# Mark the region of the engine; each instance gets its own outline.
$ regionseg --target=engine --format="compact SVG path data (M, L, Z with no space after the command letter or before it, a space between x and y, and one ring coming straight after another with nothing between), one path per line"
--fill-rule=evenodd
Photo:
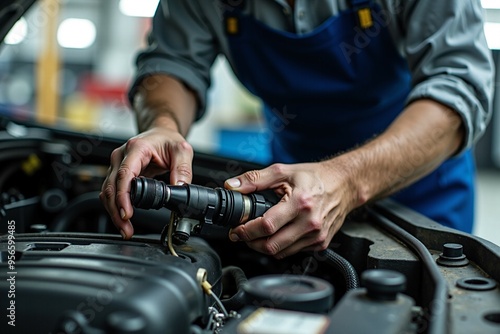
M232 243L227 239L228 228L265 211L274 200L266 193L246 197L219 189L224 179L260 166L203 154L195 154L193 187L163 187L158 196L136 198L139 206L145 205L146 209L136 209L132 221L137 235L130 240L122 240L97 197L105 174L110 152L121 143L108 139L35 128L23 128L22 135L12 135L11 131L0 131L0 217L0 307L3 313L0 329L1 333L156 333L192 334L237 333L431 333L498 333L500 329L500 247L468 234L446 228L390 200L381 201L351 214L326 251L302 253L280 260L252 251L243 243ZM198 204L195 211L176 211L170 204ZM136 183L137 196L155 182ZM168 179L167 175L158 178L158 182ZM172 234L164 226L172 226Z

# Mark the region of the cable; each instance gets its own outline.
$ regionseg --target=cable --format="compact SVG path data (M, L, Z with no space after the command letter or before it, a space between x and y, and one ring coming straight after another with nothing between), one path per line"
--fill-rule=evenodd
M222 300L221 301L227 309L237 311L244 307L246 303L245 294L242 288L243 285L249 281L241 268L234 266L229 266L222 269L222 275L223 283L227 279L233 279L236 289L236 293L230 297Z
M332 250L331 249L327 249L319 253L320 255L325 257L334 267L340 271L344 278L346 283L346 290L348 291L359 287L359 278L357 273L355 269L350 262Z
M225 318L229 317L229 314L219 298L212 292L212 285L206 280L204 280L201 284L201 286L202 288L205 293L213 298L220 310L224 315Z
M170 217L170 221L168 226L167 243L168 248L171 254L176 257L179 257L175 250L173 246L172 237L173 231L173 227L175 220L175 216L176 216L174 212L172 212ZM163 232L162 235L163 237Z
M448 293L447 284L445 280L442 276L434 260L429 251L422 242L408 232L391 221L379 213L370 208L366 208L368 212L375 221L381 226L400 239L406 244L413 249L428 270L429 274L435 285L434 297L429 307L430 317L428 334L435 334L446 333L446 317L448 313L448 308L447 299Z
M225 318L229 317L229 315L226 309L219 298L213 293L211 293L212 298L213 298L220 309L222 313L223 313Z
M57 216L52 223L51 231L56 232L63 232L68 231L71 224L74 220L82 215L82 213L91 211L96 210L102 210L103 208L102 203L99 199L99 192L91 192L80 195L71 201L64 211Z
M16 162L11 164L4 168L4 169L0 175L0 191L5 191L4 186L5 182L10 178L11 178L14 173L20 169L21 162Z

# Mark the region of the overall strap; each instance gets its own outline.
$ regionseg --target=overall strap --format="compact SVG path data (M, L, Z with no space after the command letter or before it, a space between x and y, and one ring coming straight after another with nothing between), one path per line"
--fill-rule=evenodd
M229 11L236 10L240 10L244 9L246 2L245 0L220 0L221 5L224 10Z
M239 15L244 9L246 4L246 0L220 0L220 3L224 19L224 23L225 31L227 35L238 35L240 31Z
M373 25L372 8L372 4L373 0L350 0L350 5L354 12L356 17L356 19L360 28L365 29L369 28Z

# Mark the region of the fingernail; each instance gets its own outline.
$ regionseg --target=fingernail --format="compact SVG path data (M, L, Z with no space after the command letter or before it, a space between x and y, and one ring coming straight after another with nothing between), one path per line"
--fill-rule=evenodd
M235 233L230 233L229 235L229 239L234 242L236 242L240 240L237 234Z
M120 215L123 220L125 219L126 215L126 213L124 209L122 207L120 210Z
M122 230L120 230L120 233L123 239L126 239L126 235L124 231Z
M180 185L181 186L185 184L185 182L183 181L178 181L177 180L176 185Z
M232 188L237 188L241 186L241 183L239 179L235 178L230 178L232 179L229 179L225 182Z

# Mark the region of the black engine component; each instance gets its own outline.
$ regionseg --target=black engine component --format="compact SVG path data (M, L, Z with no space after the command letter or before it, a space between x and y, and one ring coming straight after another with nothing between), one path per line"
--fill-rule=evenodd
M264 214L273 204L262 195L255 193L245 195L238 192L218 187L214 189L198 185L188 184L177 186L168 185L162 181L140 177L132 179L130 196L132 203L136 208L145 209L159 209L164 207L175 213L175 218L171 222L172 226L167 226L162 234L161 239L165 240L170 230L175 243L185 243L193 232L204 234L211 234L210 229L215 228L237 226Z
M243 289L246 293L246 297L248 305L299 311L315 313L327 313L333 307L334 290L333 286L324 280L314 277L294 275L267 275L253 278L243 285Z
M5 223L0 225L0 307L4 310L0 333L188 333L192 334L257 333L424 333L429 334L478 332L496 334L500 329L500 247L468 234L446 228L388 199L350 215L325 252L304 252L279 260L253 251L244 243L228 242L226 229L263 213L272 204L264 202L274 194L263 193L264 198L243 195L220 188L226 178L261 167L197 153L193 162L193 183L206 186L171 186L140 178L133 193L149 208L164 204L167 197L171 209L151 210L135 209L132 221L137 236L130 240L121 239L98 198L110 154L121 142L52 130L34 136L27 127L27 137L22 139L0 132L2 170L0 184L0 213ZM290 281L264 281L264 290L274 286L278 290L266 296L297 306L294 299L314 291L314 285L304 283L312 277L327 281L336 292L309 299L327 307L286 309L277 302L267 308L264 297L250 298L242 287L266 275L272 275L277 278L292 277ZM191 232L203 224L200 233L205 239L193 238L175 248L179 257L172 256L157 237L172 211L176 217L176 230ZM39 168L28 173L19 167L33 155L40 159ZM93 145L90 155L75 154L82 141ZM53 197L53 189L64 190L68 205L61 211L62 194ZM65 146L64 150L48 150L44 143L55 141ZM58 183L54 177L62 173L68 182ZM53 161L65 162L64 168L54 169ZM212 228L225 234L207 233L202 228ZM365 288L358 288L358 274ZM67 160L62 152L71 152ZM200 209L188 212L187 207Z
M214 300L203 292L198 270L206 271L206 279L212 286L212 293L219 295L221 291L221 264L218 256L202 239L192 238L187 245L178 248L179 258L164 253L161 245L155 240L145 238L122 241L119 237L84 234L50 234L25 234L15 236L15 266L7 267L9 251L6 237L0 238L1 265L0 290L3 297L10 293L12 298L1 298L1 309L14 309L12 319L17 333L50 333L160 333L168 329L169 333L191 333L192 323L206 323L209 316L208 311ZM1 321L0 328L1 333L9 333L14 327L6 321Z
M161 181L141 177L133 179L131 186L131 199L134 206L138 208L147 209L158 209L165 207L177 213L179 217L195 219L203 223L213 224L221 226L235 226L246 222L260 216L272 206L272 203L259 194L252 194L244 195L238 192L224 189L219 187L214 189L202 186L190 184L179 186L168 185Z

